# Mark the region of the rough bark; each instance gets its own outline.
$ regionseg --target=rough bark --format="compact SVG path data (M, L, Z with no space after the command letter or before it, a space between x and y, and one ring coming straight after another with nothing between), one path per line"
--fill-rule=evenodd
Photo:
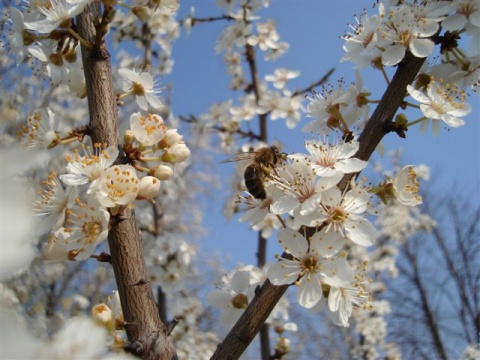
M133 213L129 210L112 218L108 239L111 253L111 261L114 271L120 297L129 343L126 348L136 355L148 360L166 360L177 359L176 354L165 327L160 318L154 299L143 255L141 239ZM102 18L100 3L94 2L86 7L85 11L77 17L77 30L82 38L93 44L92 48L82 46L82 55L87 88L88 103L90 116L89 128L93 142L117 146L119 140L117 103L113 87L110 59L105 43L98 32L102 27L100 23Z

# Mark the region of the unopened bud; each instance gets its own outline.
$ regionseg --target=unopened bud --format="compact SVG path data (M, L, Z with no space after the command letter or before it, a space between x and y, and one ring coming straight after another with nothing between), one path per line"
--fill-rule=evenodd
M159 144L159 148L164 148L171 147L176 144L182 142L183 136L178 133L177 129L171 129L167 130L164 137Z
M140 180L139 187L139 191L137 196L137 200L145 200L150 201L154 199L157 195L159 193L160 187L160 179L159 181L156 177L150 176L146 176L141 179Z
M129 145L133 143L135 141L135 137L133 131L129 129L130 130L126 130L124 136L124 143L125 145Z
M105 304L97 304L91 309L92 316L96 322L102 325L106 328L112 330L114 329L115 320L113 314L112 309L111 311L110 307Z
M408 119L405 114L401 113L399 114L397 114L395 118L395 123L399 126L403 128L408 124Z
M186 145L182 142L175 144L167 150L165 152L162 156L161 160L165 162L174 163L179 163L184 161L190 157L190 151Z
M173 174L173 169L170 167L166 165L158 165L150 170L150 175L160 180L168 180Z

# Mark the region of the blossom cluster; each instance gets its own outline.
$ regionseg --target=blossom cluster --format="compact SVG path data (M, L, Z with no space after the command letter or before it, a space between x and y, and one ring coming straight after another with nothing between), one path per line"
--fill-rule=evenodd
M22 63L28 56L33 59L32 66L37 74L43 74L54 86L67 85L70 93L79 98L84 98L86 94L85 80L82 59L79 46L82 42L87 47L94 46L76 34L74 20L92 0L57 0L50 2L26 2L24 7L20 10L14 7L9 7L7 14L10 20L6 25L8 32L4 50L6 56L15 55L13 61L17 65ZM110 20L112 28L120 28L113 34L119 37L115 41L141 38L141 26L138 26L138 21L148 24L153 34L152 39L162 50L159 60L161 62L159 74L164 75L171 72L173 64L171 57L171 42L179 37L179 27L178 22L174 20L175 12L178 8L178 3L171 1L164 5L164 0L162 6L152 9L145 6L134 7L126 14L118 11L113 18L103 18L105 22ZM148 71L138 72L129 69L135 66L126 58L116 75L120 87L125 93L119 95L119 99L129 95L134 95L139 107L144 111L150 109L158 109L163 106L158 96L160 89L157 82L153 81L152 75Z
M457 127L465 124L461 117L470 113L472 107L466 102L468 91L476 92L480 83L480 49L478 45L480 37L480 7L473 1L455 0L457 1L421 2L402 2L395 6L383 3L378 3L378 15L369 16L365 11L357 20L357 25L351 26L353 31L344 36L344 47L345 53L341 60L354 62L356 70L371 66L384 72L385 67L397 66L409 54L419 58L425 58L434 54L435 42L440 43L440 63L430 67L424 66L420 73L414 86L409 85L405 90L420 106L409 104L419 108L424 116L417 120L397 124L404 129L419 122L424 130L429 120L433 121L433 132L438 134L439 120L452 127ZM370 93L363 88L363 82L357 73L357 82L344 90L341 84L337 89L329 88L309 98L309 103L307 108L308 116L314 119L302 129L307 131L329 132L333 129L338 129L347 135L354 126L357 131L361 130L368 119L369 103L375 103L369 98ZM471 36L471 46L467 49L461 49L459 40L463 36Z
M257 288L262 284L267 277L266 272L267 266L261 269L250 265L245 266L240 266L233 272L226 274L222 277L217 289L208 295L208 300L211 305L220 309L222 313L220 319L221 323L227 326L233 325L240 317L254 296ZM282 298L273 310L267 320L267 323L284 323L289 319L288 310L288 302L286 298Z
M234 104L231 100L213 104L208 111L199 118L206 128L213 128L220 139L222 148L228 149L235 145L234 135L238 132L244 122L249 122L257 116L269 116L271 120L284 120L289 129L295 128L305 111L302 93L290 90L287 85L289 81L298 77L301 72L284 67L276 69L272 73L257 79L255 84L251 84L248 71L242 61L246 56L249 62L253 62L257 51L263 54L265 61L275 61L289 50L289 44L281 40L275 23L271 18L264 21L256 14L260 9L269 6L269 1L261 0L236 3L234 1L218 2L219 6L226 8L226 15L230 21L224 29L218 40L215 48L218 53L222 53L227 72L231 76L230 89L244 92L238 99L238 104ZM192 14L187 24L195 24L196 19ZM256 91L250 91L252 86L256 87ZM238 150L237 147L230 150Z
M304 144L308 154L293 154L272 170L264 182L266 198L260 199L248 194L238 200L247 208L240 220L263 228L275 218L286 227L278 231L278 240L284 251L283 256L277 256L279 261L271 265L266 272L268 278L275 285L297 285L297 303L313 312L319 311L324 303L328 303L331 316L335 323L347 327L354 306L360 306L366 309L370 308L370 296L366 288L365 263L353 270L347 261L348 249L355 245L366 247L373 244L378 233L367 217L375 213L374 204L377 197L386 202L394 198L407 206L416 206L422 201L418 193L418 184L413 166L407 166L400 170L394 178L389 178L377 187L355 186L352 182L350 191L342 192L338 186L344 175L359 172L367 166L367 162L354 157L359 148L359 143L355 140L348 142L342 140L332 145L326 140L310 139ZM248 303L252 290L248 291L248 281L244 280L245 286L240 286L236 281L241 275L237 273L229 286L223 289L224 297L211 295L214 303L221 308L235 309L237 319Z
M189 159L190 151L176 129L168 129L162 117L156 114L143 115L134 112L130 119L130 130L125 131L123 152L129 163L118 164L120 152L119 147L99 144L91 144L88 137L81 148L66 156L66 173L59 175L52 173L44 183L36 204L36 208L43 221L38 229L41 234L50 231L49 239L44 248L45 258L52 261L74 260L79 261L88 259L108 235L110 215L121 215L125 209L133 207L136 200L154 201L160 190L161 181L167 180L173 175L173 165ZM56 145L60 141L52 120L55 116L50 109L36 111L30 118L35 119L35 125L25 124L27 143L42 144L47 147Z

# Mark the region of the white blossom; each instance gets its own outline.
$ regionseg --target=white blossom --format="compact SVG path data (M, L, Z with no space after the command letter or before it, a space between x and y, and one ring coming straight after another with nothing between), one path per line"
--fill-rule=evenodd
M466 97L463 91L454 86L447 84L444 85L438 81L432 80L427 87L426 93L416 89L410 85L407 86L407 90L410 96L421 104L420 109L426 118L434 120L440 120L452 127L458 127L464 125L464 121L460 117L467 115L471 112L471 106L465 102ZM438 124L434 129L434 133L438 134Z
M382 37L387 40L392 41L391 45L386 47L382 54L382 64L388 66L393 66L399 63L404 57L407 49L415 56L421 58L429 56L432 52L435 45L433 41L427 38L433 35L438 31L439 25L436 20L418 16L418 9L405 5L392 10L384 28L382 28Z
M135 113L130 116L130 127L136 139L146 146L150 146L155 144L162 140L165 137L166 129L163 118L161 116L154 114L148 114L147 116L143 116L139 113Z
M135 169L130 165L116 165L107 169L98 180L98 188L96 194L96 196L102 206L109 208L119 206L126 206L132 204L138 195L139 187L139 180Z
M25 27L31 30L34 30L43 33L49 33L58 28L59 27L70 27L71 23L70 20L81 13L85 7L91 0L51 0L44 6L38 6L34 8L45 17L40 20L25 23Z
M110 146L106 148L100 144L94 144L93 149L88 145L82 144L83 155L80 155L79 149L75 149L73 156L67 155L66 159L68 163L67 166L67 174L60 175L60 179L67 185L74 186L90 183L90 186L87 193L91 194L95 192L97 188L99 179L102 175L104 171L112 165L118 157L119 151L116 146Z
M160 100L159 95L161 91L155 83L151 74L147 72L138 73L132 70L126 68L122 68L117 71L123 77L124 81L123 90L128 94L133 94L139 107L144 111L148 111L149 106L155 109L163 107L162 101Z

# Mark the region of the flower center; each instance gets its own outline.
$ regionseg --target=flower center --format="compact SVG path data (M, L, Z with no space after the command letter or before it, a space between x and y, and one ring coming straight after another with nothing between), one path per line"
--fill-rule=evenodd
M334 207L329 210L329 216L327 220L327 223L332 223L336 225L339 224L343 224L348 217L348 213L342 207L336 206L338 207Z
M142 84L138 83L134 83L132 89L134 94L138 96L143 96L145 93L144 86Z
M308 256L302 260L302 266L306 273L307 272L314 272L318 270L319 263L317 258L312 256Z
M231 302L233 307L237 309L246 309L248 305L248 298L245 294L239 293L241 294L238 294L233 297Z
M83 223L82 227L82 231L85 235L86 241L88 243L94 243L95 241L98 237L102 230L102 226L99 222L95 221L91 221Z

